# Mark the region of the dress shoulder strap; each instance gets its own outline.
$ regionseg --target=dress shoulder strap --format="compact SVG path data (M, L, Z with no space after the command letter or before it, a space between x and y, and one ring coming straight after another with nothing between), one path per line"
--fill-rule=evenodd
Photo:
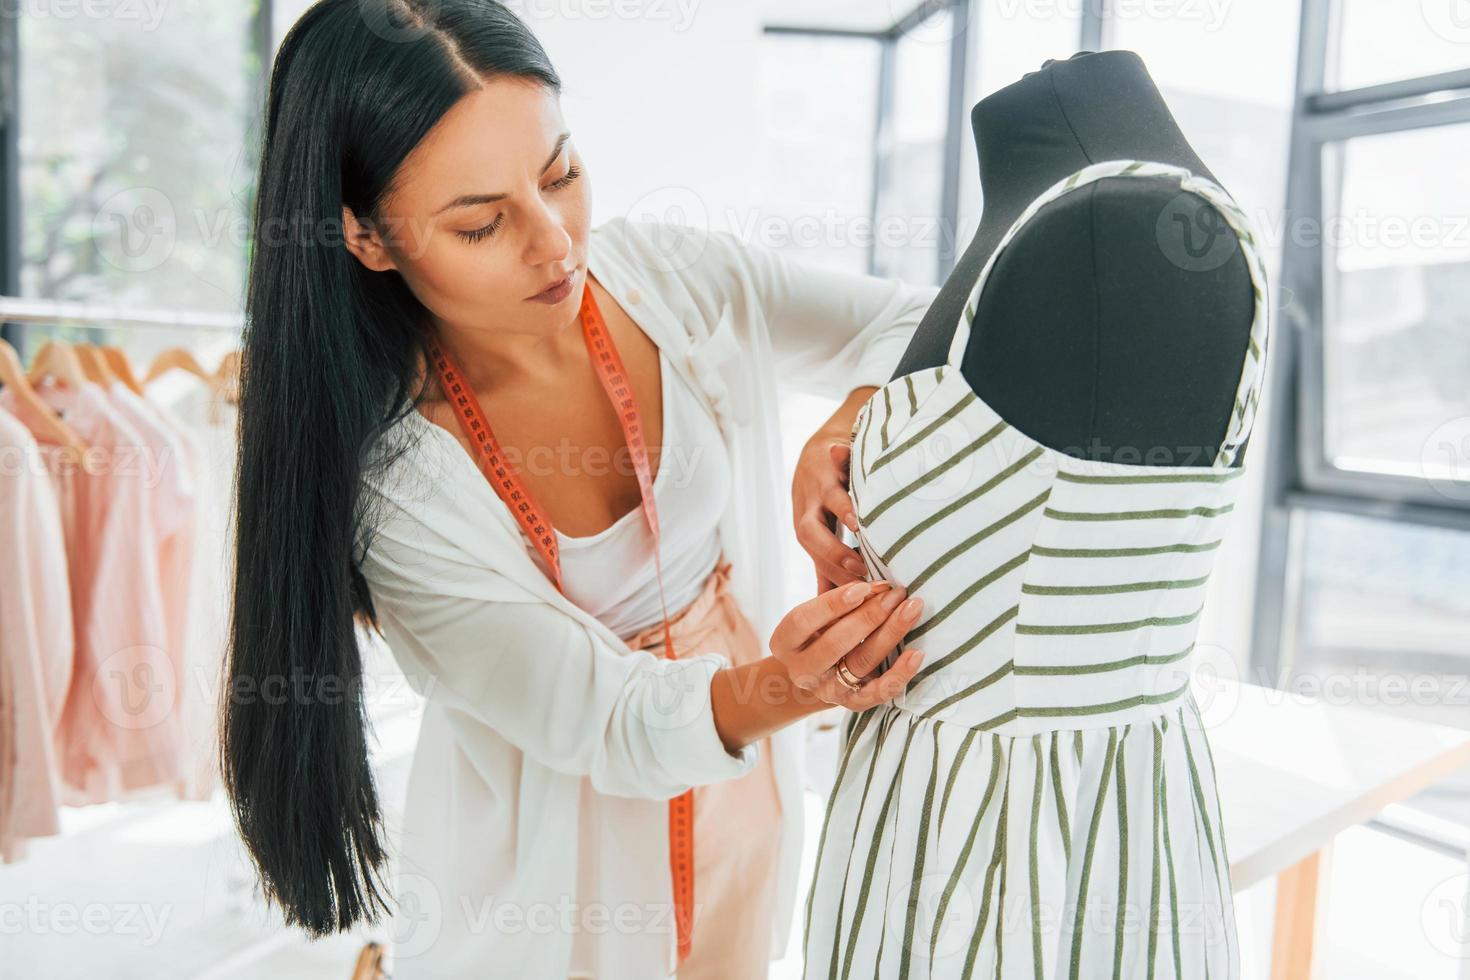
M1230 422L1213 464L1217 467L1231 466L1252 429L1265 373L1269 328L1269 309L1266 273L1252 221L1219 184L1186 168L1160 162L1118 159L1098 162L1082 168L1053 184L1030 202L1005 233L977 277L965 303L950 344L945 363L947 369L959 369L984 287L1000 254L1022 228L1044 206L1067 193L1099 179L1111 177L1178 177L1181 191L1193 193L1209 201L1233 229L1244 256L1253 285L1254 301L1253 317ZM1216 268L1229 256L1207 248L1202 256L1190 241L1180 241L1169 247L1161 236L1161 247L1171 248L1173 260L1187 268Z

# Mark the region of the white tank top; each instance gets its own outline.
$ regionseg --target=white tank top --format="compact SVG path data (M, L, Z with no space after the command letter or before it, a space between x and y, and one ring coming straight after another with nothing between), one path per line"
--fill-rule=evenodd
M668 612L671 619L700 593L721 552L717 529L729 497L730 464L720 431L664 353L660 351L663 416L663 446L653 484L660 530L661 557ZM640 503L603 531L589 536L573 537L557 532L565 595L625 639L663 619L653 552L653 539ZM527 538L526 548L543 571L549 568ZM625 448L616 455L617 465L632 468Z

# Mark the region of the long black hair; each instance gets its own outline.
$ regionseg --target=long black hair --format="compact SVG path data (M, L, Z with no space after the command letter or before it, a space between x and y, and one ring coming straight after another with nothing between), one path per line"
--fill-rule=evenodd
M370 272L347 251L342 242L342 207L374 224L402 161L456 102L494 76L520 76L561 92L561 82L533 33L496 0L317 0L285 35L271 72L263 130L241 362L233 598L221 723L221 770L238 830L258 871L265 892L289 922L319 937L388 911L381 877L385 855L380 807L369 763L355 620L377 623L359 561L370 528L359 499L364 473L385 460L370 450L377 436L413 408L415 376L426 346L424 309L396 272Z

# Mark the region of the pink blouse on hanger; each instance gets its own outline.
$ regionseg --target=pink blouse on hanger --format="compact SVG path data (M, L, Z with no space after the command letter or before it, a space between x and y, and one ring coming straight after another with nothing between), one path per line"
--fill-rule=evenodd
M128 791L175 781L182 771L183 752L178 707L179 679L167 651L169 642L148 484L153 463L146 440L111 407L99 386L85 381L79 390L61 386L48 379L37 386L38 393L89 446L81 465L73 465L54 447L42 446L42 456L56 484L67 553L75 638L74 668L60 726L60 765L65 803L74 805L115 800ZM31 424L11 391L0 391L0 406Z
M182 722L183 703L196 693L198 678L192 676L189 663L188 631L195 522L195 489L187 449L162 410L117 381L106 392L110 406L130 424L144 440L148 463L145 469L145 485L154 535L167 637L166 649L172 672L177 677L180 718L174 721L181 739L188 741Z
M185 440L195 494L194 549L191 571L188 641L185 646L184 674L187 678L181 713L189 755L180 795L191 800L207 800L218 783L218 744L215 728L227 638L234 545L230 516L236 457L236 409L224 396L187 373L174 371L146 383L144 399Z
M72 673L73 643L70 593L63 532L56 493L35 440L20 420L0 409L0 540L6 543L0 550L0 860L13 861L25 855L25 839L59 834L58 811L62 798L55 740Z

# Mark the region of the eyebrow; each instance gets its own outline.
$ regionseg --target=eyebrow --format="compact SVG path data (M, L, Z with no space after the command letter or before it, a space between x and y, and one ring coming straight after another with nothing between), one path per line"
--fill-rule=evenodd
M505 199L508 195L504 193L476 194L461 195L439 209L434 214L439 214L450 209L473 206L494 202ZM545 173L560 155L565 144L569 138L569 132L564 131L557 138L553 150L542 167L540 173Z

